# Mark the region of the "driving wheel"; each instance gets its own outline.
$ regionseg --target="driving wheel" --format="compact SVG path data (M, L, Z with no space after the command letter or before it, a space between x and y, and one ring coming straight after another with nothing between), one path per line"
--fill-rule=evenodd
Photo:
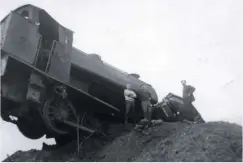
M69 121L76 122L76 116L75 111L70 102L69 102L65 100L61 100L53 98L51 98L45 102L43 109L43 116L44 122L50 131L55 134L60 135L68 134L71 128L62 121Z

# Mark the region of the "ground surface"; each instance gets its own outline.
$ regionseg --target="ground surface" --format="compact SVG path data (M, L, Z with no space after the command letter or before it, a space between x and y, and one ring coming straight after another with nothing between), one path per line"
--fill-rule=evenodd
M63 147L56 149L45 149L45 146L41 151L33 150L24 152L22 151L18 151L3 161L83 161L107 161L105 162L113 161L113 162L117 161L121 162L126 161L163 161L167 162L174 161L214 161L223 162L242 161L242 127L238 125L224 122L209 122L211 123L199 124L171 123L166 123L152 127L152 131L150 135L145 136L140 133L133 130L127 131L122 131L124 130L122 125L115 125L110 127L110 137L112 140L108 141L103 139L91 138L83 142L80 152L77 154L77 144L75 141ZM119 136L113 133L119 133Z

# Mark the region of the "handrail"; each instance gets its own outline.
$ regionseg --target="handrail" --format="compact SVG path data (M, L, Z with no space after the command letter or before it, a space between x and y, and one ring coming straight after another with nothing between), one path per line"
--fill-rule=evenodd
M46 73L49 68L51 63L49 62L51 62L51 58L53 54L54 50L55 45L54 47L55 44L56 46L56 42L54 39L52 45L48 58L48 60L45 71Z
M37 48L35 61L34 62L34 66L37 66L38 58L39 56L42 43L42 35L40 35Z

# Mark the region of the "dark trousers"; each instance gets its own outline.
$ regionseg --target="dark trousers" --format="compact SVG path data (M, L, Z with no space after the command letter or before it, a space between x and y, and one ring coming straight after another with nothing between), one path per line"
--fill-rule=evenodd
M152 108L150 100L145 100L147 101L142 101L141 104L144 115L144 118L148 120L149 121L151 121L152 113Z
M133 113L133 121L135 124L135 101L125 101L126 106L125 115L125 123L127 123L128 115L131 109Z

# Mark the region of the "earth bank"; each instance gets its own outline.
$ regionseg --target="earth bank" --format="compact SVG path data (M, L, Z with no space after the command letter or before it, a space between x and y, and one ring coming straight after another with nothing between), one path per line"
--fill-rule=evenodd
M178 122L176 123L164 123L151 128L152 131L150 135L144 135L139 132L133 130L131 124L126 131L122 124L111 126L109 130L110 134L108 139L92 137L82 142L79 153L77 153L77 142L75 141L71 142L67 145L59 148L52 146L43 145L42 150L18 151L2 161L9 162L15 162L19 161L23 162L28 161L71 161L76 162L89 161L116 162L114 161L124 162L137 161L142 162L147 161L162 162L185 161L205 161L210 162L214 161L221 162L242 162L242 126L225 122L210 122L202 124L189 124Z

